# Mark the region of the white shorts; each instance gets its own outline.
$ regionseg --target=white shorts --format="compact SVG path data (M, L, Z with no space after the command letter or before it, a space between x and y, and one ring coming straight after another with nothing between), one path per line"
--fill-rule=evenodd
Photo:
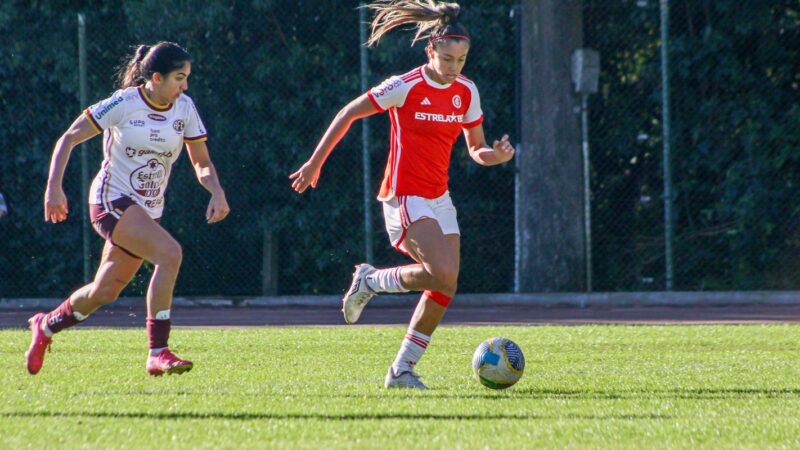
M408 254L404 242L407 228L413 223L424 218L430 218L436 220L441 228L444 235L453 234L460 235L457 219L457 211L453 204L448 191L436 199L428 199L417 196L399 196L383 202L383 209L386 229L392 245L404 254Z

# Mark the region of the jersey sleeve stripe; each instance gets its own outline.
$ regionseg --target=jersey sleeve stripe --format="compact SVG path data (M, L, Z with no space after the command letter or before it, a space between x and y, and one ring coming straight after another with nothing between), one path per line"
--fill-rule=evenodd
M469 79L466 77L462 75L459 75L458 78L461 81L469 84L474 85L474 82L473 82Z
M89 108L87 108L84 112L84 113L88 119L89 122L92 126L98 133L102 133L103 131L102 127L100 126L94 118Z
M368 91L367 95L372 104L374 105L379 112L385 112L386 110L380 106L374 97L371 91Z
M468 129L473 128L483 123L484 119L484 118L483 114L478 119L472 122L462 124L462 128Z
M197 143L207 141L208 138L207 134L206 134L194 137L184 137L184 142L193 143Z
M421 71L422 70L422 66L420 66L402 75L401 78L404 81L408 81L416 77L420 77L422 76Z

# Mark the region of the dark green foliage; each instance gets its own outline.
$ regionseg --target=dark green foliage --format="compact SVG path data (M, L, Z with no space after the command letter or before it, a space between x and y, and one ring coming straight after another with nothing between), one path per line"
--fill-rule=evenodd
M114 69L136 44L173 39L188 48L195 60L189 93L198 105L210 132L209 146L234 211L226 222L210 227L202 220L209 195L197 184L185 156L174 171L163 224L184 245L185 257L176 295L248 295L261 293L262 238L265 229L273 232L278 242L279 294L337 293L346 287L352 265L364 259L360 124L356 124L329 159L317 189L298 197L286 177L306 159L338 109L360 93L357 2L276 0L219 2L149 0L137 2L4 2L0 7L0 134L4 155L0 160L0 189L11 205L11 215L0 221L0 297L63 296L82 283L81 211L86 195L80 190L80 148L74 151L64 186L71 204L71 220L59 225L44 224L41 206L52 145L83 107L78 100L77 12L87 13L89 103L107 97L114 89ZM795 0L672 0L670 38L676 289L798 289L799 208L795 193L800 182L799 77L800 7ZM594 279L596 290L662 289L664 268L660 42L657 0L584 0L584 45L601 51L601 92L591 97L591 116ZM450 185L463 233L461 291L510 291L513 277L513 166L482 168L468 160L462 139L455 147ZM466 2L463 18L474 39L465 74L479 85L489 140L509 132L516 143L514 105L516 60L511 0ZM422 46L409 47L411 33L394 33L369 53L372 85L425 62ZM372 117L372 190L377 190L388 148L388 118ZM379 266L407 262L387 243L379 203L373 202L375 254ZM93 176L100 162L99 138L86 144ZM142 294L149 274L145 269L125 294ZM93 268L103 242L92 233Z
M207 125L211 152L232 208L231 216L219 225L207 226L203 218L209 195L198 185L185 155L176 164L168 193L163 224L184 246L184 262L175 295L244 295L261 293L262 237L266 228L279 240L279 294L336 293L347 287L352 265L364 259L360 125L355 125L325 165L318 189L299 196L292 191L287 176L307 158L338 109L360 94L357 2L276 0L225 2L177 1L108 2L98 7L94 2L46 2L7 4L1 7L0 94L4 126L0 130L6 156L0 159L0 188L12 206L12 215L0 222L0 297L63 296L82 283L81 240L81 207L87 195L80 191L80 149L74 150L64 184L70 203L70 220L58 225L44 224L41 207L52 145L84 106L78 100L77 13L87 14L89 104L115 91L113 70L131 51L130 45L174 40L189 50L195 61L188 94L194 99ZM461 287L470 291L507 291L511 287L513 244L513 177L511 167L485 169L467 161L463 139L454 150L452 189L464 235ZM468 6L464 17L476 40L465 74L475 80L481 90L489 140L513 131L513 33L508 13L512 0ZM397 33L370 53L373 85L389 75L404 72L426 61L421 47L409 48L411 34ZM388 150L388 117L372 118L373 188L376 192ZM376 263L408 261L394 255L385 235L379 203L373 201ZM96 137L85 146L90 155L92 177L100 165L100 140ZM149 273L143 270L125 294L143 294ZM92 233L93 269L103 242Z
M798 85L800 22L796 0L743 1L670 1L670 64L672 115L672 158L675 236L675 264L676 290L796 289L798 285L798 207L795 199L800 176ZM601 92L592 98L592 143L595 274L599 290L662 289L664 267L660 49L658 1L641 2L625 1L585 1L586 45L597 48L602 56Z

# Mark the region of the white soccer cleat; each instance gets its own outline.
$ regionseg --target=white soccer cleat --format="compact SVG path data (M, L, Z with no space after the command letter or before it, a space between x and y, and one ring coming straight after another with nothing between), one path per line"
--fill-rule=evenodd
M346 323L353 324L358 321L363 310L367 304L377 293L367 286L367 276L376 271L374 267L369 264L365 263L356 266L356 268L350 288L343 298L343 302L342 310Z
M419 376L412 371L404 371L398 374L395 374L393 367L390 367L385 380L385 388L409 388L414 389L429 390L430 388L420 381Z

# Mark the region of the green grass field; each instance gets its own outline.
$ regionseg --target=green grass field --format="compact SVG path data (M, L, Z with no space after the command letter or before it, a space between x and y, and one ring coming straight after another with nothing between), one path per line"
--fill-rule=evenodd
M405 331L405 327L314 327L233 329L173 329L171 344L178 355L195 361L195 370L183 376L148 378L144 370L146 339L145 330L77 329L58 334L40 375L30 377L24 369L24 352L30 339L26 330L0 330L0 448L239 448L605 448L800 448L800 327L789 325L747 326L708 326L444 327L437 332L418 369L431 392L384 391L382 380ZM490 391L471 378L471 352L485 338L498 335L509 337L521 345L527 360L526 372L519 384L505 391Z

